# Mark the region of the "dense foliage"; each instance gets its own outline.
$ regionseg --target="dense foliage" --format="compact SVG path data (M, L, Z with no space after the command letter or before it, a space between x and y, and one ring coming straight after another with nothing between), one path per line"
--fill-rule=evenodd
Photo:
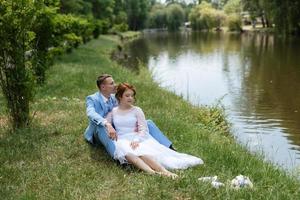
M149 12L148 22L147 26L150 28L165 28L167 24L167 17L166 10L164 6L165 5L159 4L155 4L151 9L150 14Z
M224 11L226 14L226 23L230 30L234 29L237 30L241 29L242 21L247 24L250 23L255 27L258 22L261 23L263 28L275 28L276 32L282 35L286 35L291 34L300 35L300 0L196 0L191 4L193 8L189 14L191 23L193 28L198 30L201 29L211 29L214 23L212 21L216 20L216 18L220 16L216 12ZM206 9L202 12L199 12L199 5L204 5L208 4L214 9L211 12ZM185 1L177 0L167 0L167 4L180 3L184 7L186 7ZM196 10L198 6L198 15ZM244 17L249 15L249 17Z
M42 84L45 80L46 71L52 63L53 57L66 51L71 51L71 49L77 47L80 43L88 41L91 37L96 26L90 18L77 15L65 14L60 14L60 2L56 0L41 0L37 1L27 0L8 0L0 2L0 83L3 95L7 103L7 108L13 127L17 128L26 126L30 121L29 102L33 99L35 84Z
M34 43L35 35L32 29L32 24L34 23L36 15L35 12L37 8L36 4L29 0L17 0L13 1L1 1L0 6L0 81L1 89L6 99L7 105L14 127L21 127L27 124L29 120L29 102L32 98L33 93L32 90L33 86L32 65L35 55L33 52L36 49Z
M178 30L181 25L183 24L184 16L184 11L182 7L177 4L173 4L167 7L167 24L168 30L174 31Z
M212 5L206 2L202 2L202 3L198 5L191 10L190 16L189 16L192 28L196 30L202 30L204 29L208 30L216 27L220 27L223 23L225 19L225 16L223 12L215 9Z
M273 1L267 0L242 0L243 9L249 11L252 17L253 18L257 17L261 18L261 21L264 27L273 27L274 25L277 32L283 35L290 34L295 34L300 35L300 2L297 0L271 0Z

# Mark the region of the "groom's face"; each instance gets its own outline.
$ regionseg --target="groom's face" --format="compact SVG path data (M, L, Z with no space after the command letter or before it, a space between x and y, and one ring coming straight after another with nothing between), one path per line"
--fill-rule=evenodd
M107 94L112 94L116 92L115 90L116 88L115 83L112 77L108 77L108 79L107 77L101 86L101 91L106 93Z

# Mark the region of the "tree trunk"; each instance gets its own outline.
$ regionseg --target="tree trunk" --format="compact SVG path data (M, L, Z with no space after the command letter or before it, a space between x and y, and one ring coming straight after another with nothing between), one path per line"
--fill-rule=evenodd
M267 28L271 28L272 26L269 21L267 17L265 19Z
M264 15L261 15L261 20L263 28L265 28L265 22Z

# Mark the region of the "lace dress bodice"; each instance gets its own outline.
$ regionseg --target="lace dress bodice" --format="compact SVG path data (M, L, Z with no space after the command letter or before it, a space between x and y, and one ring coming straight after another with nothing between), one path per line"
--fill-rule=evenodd
M130 109L125 111L121 110L117 107L113 109L111 113L108 115L107 119L114 124L116 131L117 132L119 137L121 137L126 134L130 134L134 133L141 136L144 136L148 134L148 128L146 122L145 117L142 111L139 107L134 106Z
M119 138L128 137L130 136L135 138L139 138L139 140L147 138L149 136L148 132L149 133L145 117L142 111L139 107L134 106L130 109L125 111L120 109L117 107L113 109L111 113L108 114L107 119L107 120L113 124L117 133Z

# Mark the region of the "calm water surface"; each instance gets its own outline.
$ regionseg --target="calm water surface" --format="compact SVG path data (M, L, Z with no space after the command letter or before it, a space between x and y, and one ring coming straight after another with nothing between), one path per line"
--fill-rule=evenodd
M237 139L252 151L264 152L265 158L287 169L294 169L300 167L300 41L296 39L285 40L268 35L246 34L241 35L220 33L198 33L184 32L175 34L161 33L147 33L140 39L129 44L127 48L130 58L127 64L134 66L140 61L145 62L153 72L155 80L162 86L183 96L195 105L213 105L220 103L224 106L230 120L233 124L233 132Z

